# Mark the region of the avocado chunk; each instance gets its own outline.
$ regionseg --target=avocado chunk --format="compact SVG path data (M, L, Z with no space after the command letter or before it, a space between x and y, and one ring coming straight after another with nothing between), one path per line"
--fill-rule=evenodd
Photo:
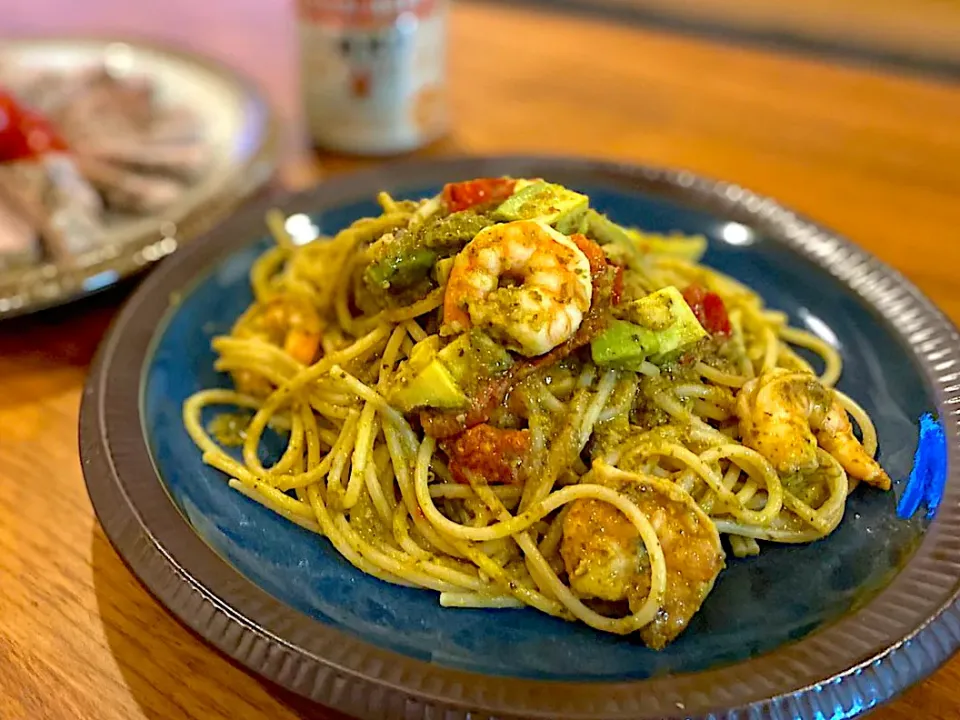
M472 329L441 349L439 336L431 336L417 344L399 370L388 399L390 403L403 412L409 412L417 408L428 407L444 410L455 410L467 408L470 402L466 392L479 379L501 374L514 363L507 351L479 329Z
M627 230L611 220L604 215L591 208L587 210L584 216L586 227L586 235L601 245L612 245L618 247L626 256L628 262L637 263L642 261L642 254L640 249L630 236Z
M407 359L401 363L390 384L393 390L398 390L406 386L423 370L434 360L441 345L441 339L435 335L431 335L420 342L416 343L411 350Z
M403 287L407 287L424 278L428 275L437 258L437 253L431 250L423 248L416 248L405 252L389 255L370 265L366 271L366 279L368 283L380 288L388 288L394 284Z
M611 244L620 244L627 245L632 243L627 230L604 215L591 208L586 213L588 236L600 245Z
M493 224L491 219L470 211L462 211L443 217L432 217L414 231L400 230L395 233L385 235L370 247L371 261L364 271L363 279L369 289L377 295L390 291L411 288L429 277L438 259L457 252L481 230Z
M681 319L684 308L689 308L681 295L672 286L627 303L618 310L618 315L622 318L649 330L656 331L666 330L677 323Z
M591 342L591 354L594 361L597 365L628 368L642 362L650 353L650 348L656 345L654 333L628 321L620 320L613 320L607 329Z
M388 397L389 402L403 412L408 412L420 407L433 407L445 409L465 408L470 402L455 379L438 357L441 339L433 334L417 344L412 348L408 358L400 367L392 383L392 389Z
M644 232L636 228L624 228L590 207L584 214L582 223L586 225L586 230L579 230L601 245L615 246L628 261L641 260L644 255L651 254L675 256L696 262L703 256L707 247L706 238L701 235L695 236L686 236L675 232L665 236L660 234Z
M501 204L493 213L494 219L507 222L522 220L538 220L551 225L569 217L579 217L585 212L589 202L588 197L559 185L538 181L524 187L517 191Z
M661 362L669 355L688 347L707 335L677 288L670 286L627 304L620 312L624 319L614 320L606 331L592 341L591 352L594 362L599 365L635 370L642 361L649 359L654 362Z
M472 384L476 379L490 377L502 374L514 363L508 351L481 330L473 328L439 351L438 356L458 383L463 386Z
M462 409L469 406L469 400L460 388L451 373L439 359L435 358L410 381L394 390L390 395L390 403L403 412L408 412L421 407L430 407L448 410Z
M585 205L582 210L568 212L554 223L556 230L563 234L568 236L576 234L586 234L588 229L587 215L589 210Z
M543 178L519 178L515 180L513 191L514 192L510 194L514 194L529 186L539 182L544 182Z

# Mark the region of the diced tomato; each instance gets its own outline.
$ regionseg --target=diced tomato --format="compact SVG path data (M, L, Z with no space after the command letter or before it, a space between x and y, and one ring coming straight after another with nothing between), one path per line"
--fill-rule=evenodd
M591 269L591 274L594 279L605 272L607 265L607 259L601 247L595 242L581 234L574 234L569 237L587 258Z
M512 194L516 181L508 178L484 178L456 183L450 183L445 185L442 196L448 208L452 212L464 210L483 203L505 199Z
M611 302L614 306L619 305L622 297L624 286L624 269L620 266L614 266L615 270L611 294Z
M594 286L594 295L597 295L598 286L605 283L610 292L610 301L612 305L618 305L623 288L623 269L609 263L601 247L594 241L581 234L574 234L569 237L587 258L591 269L591 280Z
M697 284L692 284L683 293L683 297L693 311L698 320L707 332L716 335L729 335L731 331L730 321L723 301L717 293L708 292L701 286Z
M46 118L34 111L19 104L10 93L0 90L0 162L37 158L51 152L67 151L67 144Z
M732 329L730 323L723 301L718 294L708 293L704 299L704 311L705 327L714 334L729 335Z
M479 424L440 444L450 459L449 468L456 481L462 483L469 483L466 472L474 473L488 483L493 484L514 483L518 481L522 463L530 449L531 439L529 430L503 430L487 424Z
M682 293L685 301L694 311L696 314L698 306L702 306L703 300L706 293L705 289L698 284L691 284Z
M516 382L517 370L523 366L519 362L502 376L480 380L476 393L470 398L471 404L466 412L455 412L427 409L420 412L420 419L426 434L437 439L449 438L481 423L485 423Z

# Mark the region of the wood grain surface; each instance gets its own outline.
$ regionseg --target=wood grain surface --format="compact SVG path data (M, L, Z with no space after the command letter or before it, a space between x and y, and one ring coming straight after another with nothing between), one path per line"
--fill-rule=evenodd
M653 16L734 30L780 35L808 41L834 43L920 58L955 61L960 60L960 4L951 0L777 0L682 0L587 0L607 6L642 10Z
M562 16L464 2L456 4L451 29L452 99L457 120L452 136L423 154L525 152L573 154L681 166L734 181L772 195L844 233L905 273L957 322L960 315L960 87L891 76ZM0 717L4 720L86 720L300 718L335 718L339 715L300 701L238 669L178 624L139 584L115 554L95 520L84 487L77 454L76 427L81 389L92 354L129 285L72 307L0 325ZM297 128L296 65L287 4L272 0L176 0L146 10L115 0L91 0L55 17L36 19L22 2L0 0L9 32L105 30L131 31L149 26L151 36L204 50L252 74L269 92L293 128ZM960 718L960 660L956 660L874 716L883 720ZM363 163L342 158L295 155L283 170L286 183L297 186Z

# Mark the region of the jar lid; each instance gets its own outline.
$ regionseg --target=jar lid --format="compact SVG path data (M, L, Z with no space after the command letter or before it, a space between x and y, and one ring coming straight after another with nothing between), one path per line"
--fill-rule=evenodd
M432 15L439 7L439 0L298 0L297 6L300 19L319 24L354 28L372 26L380 26L393 23L402 15L411 14L421 19Z

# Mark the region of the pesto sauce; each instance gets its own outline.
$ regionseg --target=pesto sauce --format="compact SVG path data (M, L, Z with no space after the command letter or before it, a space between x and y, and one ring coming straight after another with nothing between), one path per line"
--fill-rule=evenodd
M376 512L368 493L362 493L358 501L349 511L351 527L367 542L374 542L386 539L386 527L382 522Z
M482 230L494 224L493 220L486 216L478 214L470 210L465 210L442 217L429 220L411 235L415 237L413 241L415 247L423 247L448 252L452 251L457 252Z
M417 301L437 286L432 277L434 265L439 260L456 254L483 229L495 223L490 218L469 209L448 215L434 215L413 231L402 229L391 236L382 238L370 248L371 261L363 271L363 282L378 307L390 307Z
M251 412L237 411L239 412L217 414L207 425L206 430L219 444L228 447L239 447L243 445L246 437L246 430L253 416Z
M474 327L465 335L459 337L445 348L444 361L461 389L469 396L474 396L480 388L492 379L505 373L513 363L511 358L504 348L482 330Z

